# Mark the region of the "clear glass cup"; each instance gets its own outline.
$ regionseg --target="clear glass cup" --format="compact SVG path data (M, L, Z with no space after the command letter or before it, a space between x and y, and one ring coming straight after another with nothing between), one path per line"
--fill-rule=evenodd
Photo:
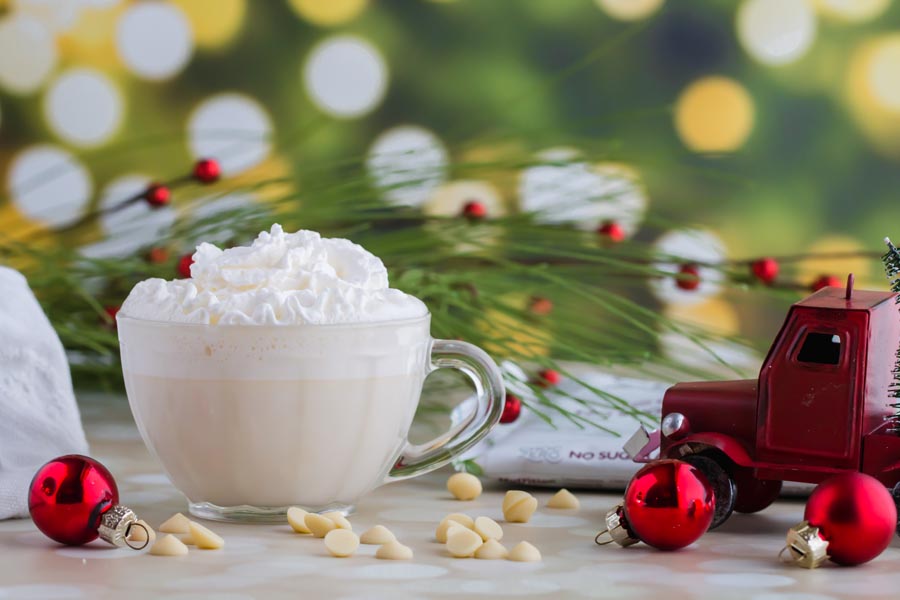
M213 520L282 520L288 506L299 506L314 512L333 510L349 513L360 498L379 485L427 473L444 465L482 439L500 419L505 395L500 370L485 352L466 342L431 339L429 315L415 319L363 324L270 326L181 324L132 318L120 312L117 317L123 372L130 406L144 441L178 489L188 497L192 515ZM424 444L412 445L407 438L427 374L445 367L465 373L475 385L477 401L471 414L444 434Z

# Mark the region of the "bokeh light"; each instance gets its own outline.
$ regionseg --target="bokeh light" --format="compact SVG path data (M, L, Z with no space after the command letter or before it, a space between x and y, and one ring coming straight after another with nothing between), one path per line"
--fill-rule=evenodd
M88 170L68 152L61 148L49 145L37 145L25 149L15 155L9 167L6 180L8 193L19 212L29 219L50 227L61 227L75 222L83 213L93 192L93 184Z
M289 0L289 4L298 16L313 24L321 26L336 26L347 22L357 17L367 6L369 0Z
M658 10L663 4L665 0L595 0L598 6L604 10L610 17L624 21L632 21L642 19L650 16Z
M583 230L594 230L605 221L616 221L630 236L637 229L646 209L647 198L636 171L625 165L610 163L594 165L582 160L574 149L567 148L553 148L539 153L537 159L541 162L522 171L519 187L520 208L525 212L534 213L538 222L558 224L571 224Z
M707 76L693 82L684 89L678 99L675 108L675 128L682 142L690 149L696 152L718 153L734 151L745 143L753 128L755 113L753 101L746 89L739 83L732 79L720 76Z
M392 128L379 135L369 149L366 164L369 175L386 200L397 205L419 206L425 202L436 188L446 180L448 164L447 152L440 140L430 131L421 127L412 125L404 125Z
M122 96L114 85L105 75L92 69L74 68L59 75L50 85L44 99L44 114L52 130L65 141L84 147L96 146L108 140L118 129L121 124L124 110Z
M81 0L13 0L12 4L17 13L31 17L39 21L49 29L54 32L66 31L73 26L78 18L82 5L88 3Z
M116 33L116 43L118 54L129 70L139 77L150 80L161 80L169 78L180 72L190 60L193 49L192 33L187 17L176 5L160 2L140 2L130 6L119 21Z
M871 20L882 15L891 4L891 0L816 0L816 6L821 14L841 21L858 23Z
M784 65L795 61L803 56L809 49L813 42L816 32L816 17L809 0L744 0L737 12L736 23L738 38L745 50L755 59L765 64L774 65Z
M41 23L35 19L24 15L13 14L0 19L0 85L7 91L19 94L27 94L37 90L54 68L57 61L56 46L51 32Z
M118 256L136 251L142 247L151 245L166 233L174 223L176 218L175 210L171 205L155 208L144 202L136 202L101 215L99 221L106 238L99 242L82 248L82 255L96 258ZM101 210L115 207L127 200L143 192L152 181L144 175L132 174L119 177L106 185L101 192L99 206Z
M170 0L183 11L187 18L193 31L195 44L202 48L219 48L227 45L234 40L245 22L247 5L246 0Z
M672 275L661 277L651 280L651 289L656 297L664 303L694 304L702 302L718 293L725 278L721 270L708 266L721 263L727 256L725 246L719 237L710 231L697 229L670 230L655 242L655 250L662 256L673 257L671 261L665 260L655 265L658 270ZM677 286L675 276L683 265L696 263L698 270L699 286L692 290L683 290Z
M873 38L861 44L853 53L850 59L847 74L847 99L851 113L863 132L872 142L879 151L894 158L900 158L900 33L890 33Z
M236 93L225 93L210 97L204 101L194 110L189 118L188 127L189 147L194 158L214 158L218 160L225 175L234 175L250 169L265 160L271 150L272 121L263 107L256 101L244 95Z
M501 195L495 186L485 181L471 180L456 180L440 186L422 207L425 214L436 216L459 216L468 202L479 202L485 206L488 218L502 216L506 212Z
M377 49L368 42L355 36L340 36L327 39L312 50L305 64L303 74L306 90L315 104L323 111L339 118L350 118L360 116L374 109L383 99L387 88L388 72L386 63Z

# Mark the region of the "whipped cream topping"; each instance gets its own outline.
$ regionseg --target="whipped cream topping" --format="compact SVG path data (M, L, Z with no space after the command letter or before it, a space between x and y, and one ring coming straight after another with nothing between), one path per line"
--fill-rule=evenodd
M349 240L324 238L316 232L303 230L286 234L280 225L274 224L269 232L262 232L250 246L221 249L205 242L197 247L189 279L168 281L156 278L137 283L123 304L120 313L125 316L161 321L209 324L253 324L257 325L328 324L386 321L424 316L428 310L419 299L390 287L386 268L379 258Z

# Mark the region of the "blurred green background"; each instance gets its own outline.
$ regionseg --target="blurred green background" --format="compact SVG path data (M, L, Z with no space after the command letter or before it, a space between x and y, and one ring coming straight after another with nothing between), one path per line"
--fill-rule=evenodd
M374 142L397 126L414 125L434 134L429 142L454 161L488 160L497 153L563 147L612 157L639 173L651 217L710 229L723 241L727 258L877 250L900 223L900 179L900 8L889 0L304 0L143 0L17 0L0 3L0 235L14 240L37 228L61 228L106 201L138 191L150 180L167 180L187 172L194 158L216 154L228 176L282 178L303 189L295 165L327 165L371 155ZM765 343L780 321L785 300L750 301L740 292L665 309L675 315ZM866 285L884 287L878 261L863 259L811 260L785 265L784 277L805 285L823 272L843 276L852 268ZM102 238L135 231L122 217L71 243L109 256L117 247L104 247ZM515 208L522 192L514 172L489 182L500 204Z

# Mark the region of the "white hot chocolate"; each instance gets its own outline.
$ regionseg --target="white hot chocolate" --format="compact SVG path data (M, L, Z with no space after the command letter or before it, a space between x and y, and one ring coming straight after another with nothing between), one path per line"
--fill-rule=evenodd
M310 230L287 234L276 224L248 246L222 250L205 243L196 249L191 279L168 281L154 278L137 284L123 305L118 320L124 376L130 405L144 440L175 484L190 499L192 512L203 516L208 507L231 509L246 505L276 510L295 504L311 510L347 507L382 482L402 450L430 364L429 314L421 300L390 287L382 261L351 241L325 238Z

